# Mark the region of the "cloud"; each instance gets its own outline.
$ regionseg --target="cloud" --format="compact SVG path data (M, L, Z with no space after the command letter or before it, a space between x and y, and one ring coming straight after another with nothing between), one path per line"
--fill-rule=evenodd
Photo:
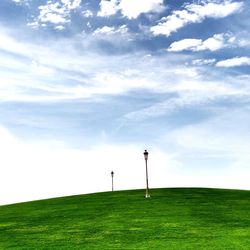
M81 3L81 0L61 0L62 4L67 8L71 10L75 9L79 7L80 7Z
M180 97L169 98L168 100L157 103L154 104L146 108L139 110L134 111L127 114L123 117L123 121L124 123L128 122L141 121L145 120L150 119L164 115L168 115L184 107L188 107L205 104L210 102L215 98L206 94L208 93L198 89L195 90L196 87L200 88L202 87L197 84L193 84L193 86L190 85L185 87L190 90L193 88L193 93L184 93L179 96Z
M250 47L250 35L243 35L241 33L238 39L238 45L241 47Z
M183 162L189 165L193 168L204 169L201 171L209 171L211 168L212 175L216 175L215 171L219 170L224 172L226 179L229 174L233 181L232 172L240 172L241 180L244 180L244 186L247 187L245 175L249 177L250 173L248 165L249 159L249 154L247 150L249 146L249 142L247 139L249 135L248 127L249 125L248 108L236 107L224 108L226 109L221 109L217 115L205 121L199 123L193 124L179 128L167 135L171 141L175 142L180 155L182 155ZM232 182L231 185L235 186L236 182ZM208 166L204 168L203 163ZM238 185L242 186L239 181ZM213 109L219 111L215 108Z
M118 1L116 0L101 0L100 5L100 10L97 14L97 16L99 16L103 17L112 15L116 14L116 13L118 9L117 4L118 6Z
M32 63L32 73L35 74L44 76L48 75L49 76L53 75L55 72L52 68L48 67L47 67L44 65L40 65L38 62L34 61Z
M44 5L42 5L38 7L39 11L40 12L38 17L33 20L33 22L29 22L27 25L32 27L35 28L39 26L44 26L48 23L55 25L56 29L58 30L62 30L63 25L69 22L70 22L70 13L77 8L80 7L81 1L82 0L62 0L55 2L49 1Z
M151 27L151 31L155 36L160 35L170 36L170 34L191 23L198 23L202 22L205 18L216 18L214 19L223 18L236 12L240 11L243 5L243 2L233 2L228 0L221 2L217 1L213 2L205 1L200 4L190 4L184 5L183 10L177 10L173 11L171 15L165 17L156 25Z
M202 42L202 40L200 39L185 39L178 41L174 42L169 46L168 51L173 52L177 52L185 50L191 50L195 51L197 47L201 46Z
M155 103L144 108L127 113L123 118L121 122L121 127L125 125L130 123L139 122L150 119L153 119L157 117L166 116L184 108L188 108L206 106L215 102L219 100L243 98L249 99L249 90L247 86L240 86L240 81L239 84L240 87L229 84L231 80L235 84L236 80L234 79L232 80L227 79L228 82L215 80L211 81L207 81L202 79L198 76L195 77L191 75L188 77L187 73L182 73L185 78L180 77L174 84L158 86L158 91L160 91L171 94L176 94L172 97L167 97L166 100ZM172 73L177 79L177 73L179 72L172 71ZM185 67L184 69L180 69L180 71L185 71Z
M177 57L169 53L163 57L153 55L149 57L143 52L135 52L124 55L108 55L91 52L92 48L80 49L86 46L83 42L93 43L97 37L110 37L110 39L116 39L121 35L126 35L127 27L124 25L120 27L110 26L105 26L96 30L96 35L82 39L82 37L77 37L53 41L49 41L49 47L36 43L31 44L27 42L20 41L12 36L0 32L0 45L1 49L17 55L16 58L1 55L0 66L8 69L1 72L0 99L2 101L43 102L60 101L92 98L93 99L106 95L125 95L132 91L151 91L154 93L173 93L177 94L185 90L190 91L196 89L204 90L196 93L201 96L205 99L205 91L209 94L213 93L215 89L222 87L223 91L229 90L223 85L223 81L216 86L217 80L215 85L204 83L199 71L193 66L182 67L188 59L188 55ZM212 91L205 88L211 85ZM210 76L206 75L207 80Z
M29 0L10 0L13 2L19 4L29 5Z
M50 41L50 46L48 47L42 44L19 41L12 36L0 33L0 48L7 52L7 55L1 55L0 60L0 67L6 69L1 73L0 96L0 101L42 102L70 100L84 98L90 98L99 95L113 95L125 93L134 89L140 88L142 89L154 87L157 81L146 80L145 73L143 77L138 69L138 61L134 59L133 53L127 57L120 56L100 55L96 53L79 50L74 50L83 38L58 41ZM96 31L96 36L116 38L117 34L126 35L127 29L125 25L117 28L107 26ZM133 65L137 74L128 74L128 69ZM16 57L8 56L8 53L15 54ZM142 58L142 54L138 53L138 58ZM91 43L95 36L92 36Z
M245 158L249 159L249 154L247 150L249 142L247 139L249 134L248 126L250 121L248 115L249 109L246 107L233 107L228 108L220 109L220 112L215 116L206 121L200 123L194 124L178 129L172 133L171 140L173 140L186 151L191 152L196 155L204 154L211 157L214 153L215 158L216 156L216 151L218 156L221 155L221 157L225 156L233 157L239 157L238 160ZM233 163L231 158L231 163Z
M100 5L100 11L98 12L98 16L108 16L116 14L120 10L122 14L129 19L133 19L137 18L140 14L145 13L149 13L151 12L156 13L161 12L165 9L163 0L142 0L144 1L138 0L110 0L112 1L105 0L101 0Z
M101 28L96 29L93 33L93 35L108 35L123 34L127 34L128 30L127 26L126 25L122 25L122 26L115 28L117 27L111 26L113 27L105 26L104 26Z
M2 31L0 33L0 49L1 49L8 52L15 53L21 55L29 55L31 54L29 50L26 45L20 42L19 42L15 39L9 35Z
M249 66L250 64L250 57L237 57L233 58L225 60L220 61L216 63L216 66L219 67L228 67L245 66Z
M63 24L69 21L68 18L68 10L58 2L53 3L51 2L49 3L48 1L47 5L39 6L40 13L38 19L41 23L47 23L45 22L56 24Z
M82 15L87 18L92 17L94 15L92 11L90 10L84 10L83 12L82 10Z
M76 50L77 46L83 41L82 37L71 39L66 39L59 41L50 41L50 47L44 47L43 44L23 42L5 34L1 34L2 39L0 41L1 48L17 55L22 55L25 59L24 63L19 57L15 59L6 55L0 57L0 66L9 69L1 74L0 101L44 102L72 100L90 98L94 99L104 95L117 95L126 94L132 91L151 91L154 93L180 93L184 90L188 91L200 89L196 94L205 100L207 97L204 93L213 94L219 87L225 92L229 89L221 83L204 83L198 70L194 67L179 67L186 62L187 58L181 56L177 58L171 54L161 57L155 56L147 57L145 53L131 53L127 55L118 55L114 56L95 53L87 50ZM117 28L113 26L105 26L95 31L96 35L91 37L90 41L97 36L104 37L106 36L116 40L117 35L126 32L126 26L122 26ZM205 88L210 86L213 91ZM86 37L85 41L90 38ZM188 102L187 98L184 103Z
M235 41L234 37L229 36L228 34L222 34L216 34L209 38L203 41L200 39L185 39L178 41L174 42L169 46L168 51L173 52L177 52L185 50L196 51L201 51L206 50L215 51L221 49L225 47L232 46L233 42Z
M176 129L172 134L165 134L160 137L162 141L169 137L172 145L175 149L175 153L168 147L161 148L153 145L149 146L137 144L123 144L101 143L87 149L76 149L68 146L62 141L22 141L0 124L0 144L1 156L0 161L1 167L0 186L1 190L0 205L4 204L86 193L111 191L111 182L110 171L115 171L114 184L115 190L134 189L145 188L145 164L143 156L143 152L146 147L149 152L148 168L149 172L149 182L151 188L164 187L177 187L198 186L232 188L249 188L249 178L250 174L248 166L249 158L247 150L250 146L246 136L247 128L242 130L242 123L235 123L235 117L228 113L207 122ZM202 158L217 160L221 158L230 159L229 163L211 166L206 169L201 165ZM245 115L240 113L235 116L241 120L247 119L248 111ZM194 169L185 167L190 164Z
M145 13L153 12L156 13L161 12L165 9L163 0L142 0L144 1L138 0L121 0L119 7L123 15L130 19L132 19L137 18L140 14Z
M61 25L58 25L54 27L56 29L54 30L59 30L60 31L65 29L65 26Z
M0 163L1 167L0 186L1 190L0 205L4 204L31 200L86 193L102 191L110 191L111 185L110 172L113 170L115 174L115 190L142 188L145 186L145 165L143 155L144 145L128 144L123 144L119 145L108 143L100 143L87 149L77 149L67 146L63 141L37 141L34 143L20 140L7 129L0 125L0 146L1 154ZM173 169L176 164L173 154L169 154L160 150L156 147L150 151L149 159L154 167L150 169L150 182L153 187L162 187L166 185L167 170Z
M192 61L192 65L200 66L207 65L213 65L216 61L216 59L196 59Z
M198 48L197 46L197 51L206 50L215 51L223 48L226 47L227 43L226 38L225 40L226 35L224 34L216 34L212 37L211 37L204 41L202 43Z
M127 26L128 25L122 25L120 26L106 26L100 27L96 29L91 33L89 34L85 34L86 39L88 39L92 40L92 44L96 45L100 51L104 51L107 53L123 53L123 51L126 51L131 50L136 42L136 38L137 34L130 32ZM131 52L132 54L135 52Z

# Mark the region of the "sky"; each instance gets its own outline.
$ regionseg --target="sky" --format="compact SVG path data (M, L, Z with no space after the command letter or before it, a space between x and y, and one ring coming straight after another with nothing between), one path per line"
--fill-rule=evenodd
M205 187L250 189L250 115L250 2L242 0L197 0L191 1L157 0L0 0L0 204L4 204L62 196L107 191L111 190L111 171L114 171L114 189L145 189L145 166L143 151L148 149L149 188L170 187Z

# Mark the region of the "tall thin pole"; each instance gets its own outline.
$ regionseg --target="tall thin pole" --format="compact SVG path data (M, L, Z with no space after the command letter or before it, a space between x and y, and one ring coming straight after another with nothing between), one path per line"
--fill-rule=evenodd
M150 197L148 183L148 159L145 159L146 167L146 193L145 197L148 198Z
M114 191L113 180L113 175L112 178L112 193Z
M146 149L144 152L144 156L146 167L146 191L145 198L149 198L150 196L149 192L148 177L148 165L147 167L148 153Z
M113 180L114 172L112 170L111 174L112 180L112 193L114 190L114 185Z
M148 170L147 163L147 159L145 159L146 167L146 193L145 197L147 198L150 197L149 192L148 177Z

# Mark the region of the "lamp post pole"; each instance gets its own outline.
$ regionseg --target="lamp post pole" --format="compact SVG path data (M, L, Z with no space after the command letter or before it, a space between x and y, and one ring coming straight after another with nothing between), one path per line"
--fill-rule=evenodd
M114 173L115 172L111 171L112 183L112 193L114 191L114 187L113 182Z
M148 165L147 167L148 153L146 149L144 152L144 156L146 167L146 191L145 198L150 198L149 190L148 181Z

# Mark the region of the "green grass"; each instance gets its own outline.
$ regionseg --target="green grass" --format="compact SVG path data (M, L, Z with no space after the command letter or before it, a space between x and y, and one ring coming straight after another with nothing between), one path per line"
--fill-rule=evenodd
M250 249L250 191L189 188L178 188L174 189L151 189L152 199L144 199L144 190L123 191L108 193L100 193L59 198L4 206L0 206L0 249L66 249L154 249L193 249L197 250L204 249Z

